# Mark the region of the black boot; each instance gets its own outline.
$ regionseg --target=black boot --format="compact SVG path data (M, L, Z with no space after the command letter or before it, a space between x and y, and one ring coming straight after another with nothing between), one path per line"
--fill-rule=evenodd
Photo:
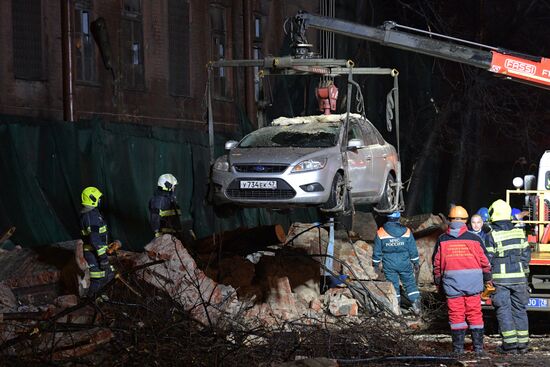
M451 330L453 353L454 355L459 356L463 354L464 352L464 343L466 331L465 329L463 330Z
M471 329L472 340L473 344L474 353L479 356L483 356L484 354L483 347L484 333L484 329L482 328L480 329Z

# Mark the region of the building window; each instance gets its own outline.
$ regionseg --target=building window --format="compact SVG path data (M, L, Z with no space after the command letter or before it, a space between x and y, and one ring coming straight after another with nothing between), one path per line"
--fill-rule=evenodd
M96 68L95 49L94 41L90 31L91 15L91 9L84 6L89 2L80 1L75 4L75 20L74 18L75 32L76 62L76 81L93 82L97 80Z
M168 21L169 43L169 80L170 94L178 96L186 96L190 94L190 58L189 35L189 2L185 0L169 0L168 5Z
M141 0L123 0L123 5L121 25L121 48L122 78L124 87L128 89L144 89L143 39L141 4Z
M13 54L13 66L15 78L29 80L45 80L42 29L42 4L41 0L12 0Z
M123 10L126 14L127 13L141 14L141 0L124 0L123 3Z
M212 57L213 61L222 60L227 58L227 51L226 47L227 43L227 18L226 9L219 5L215 4L210 6L210 20L212 43ZM213 91L215 96L220 97L230 97L230 90L228 70L222 67L223 68L214 68L213 73Z

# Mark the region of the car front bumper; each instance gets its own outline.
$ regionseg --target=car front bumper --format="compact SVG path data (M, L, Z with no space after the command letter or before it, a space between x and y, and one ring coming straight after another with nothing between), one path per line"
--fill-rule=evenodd
M232 167L232 172L214 171L213 177L214 189L214 198L217 203L234 203L240 205L245 205L261 207L319 205L328 201L335 172L330 172L330 167L326 167L320 170L296 173L290 173L288 168L283 174L271 175L255 173L241 173L235 172ZM252 188L241 188L241 181L276 181L276 189ZM312 192L306 191L306 185L316 184Z

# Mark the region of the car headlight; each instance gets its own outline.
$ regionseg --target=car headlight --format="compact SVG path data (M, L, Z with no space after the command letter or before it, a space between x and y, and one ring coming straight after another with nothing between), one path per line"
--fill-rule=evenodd
M292 169L291 173L303 172L310 171L318 170L324 168L326 164L327 160L326 158L317 158L315 159L311 159L305 160L299 163Z
M229 164L227 155L220 156L222 157L217 158L214 164L214 170L229 172L230 165Z

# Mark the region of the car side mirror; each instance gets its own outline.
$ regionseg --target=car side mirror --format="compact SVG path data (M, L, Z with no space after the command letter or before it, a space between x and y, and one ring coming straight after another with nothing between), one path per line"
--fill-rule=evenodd
M232 140L225 142L225 150L230 150L234 148L238 145L238 142L233 140Z
M350 139L348 143L347 148L349 150L353 150L358 149L364 147L364 143L362 139L360 139L354 138L356 139Z

